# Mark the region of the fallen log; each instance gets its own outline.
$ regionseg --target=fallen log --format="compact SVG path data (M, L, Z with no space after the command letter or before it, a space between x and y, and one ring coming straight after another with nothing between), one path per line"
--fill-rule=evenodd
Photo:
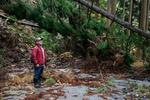
M25 20L20 20L22 21L16 21L16 23L23 25L34 27L39 27L39 25L35 23L33 23L29 21ZM9 17L2 13L0 13L0 17L5 19L9 19ZM11 21L13 21L12 19ZM15 22L15 21L14 20L14 22Z
M129 23L125 21L124 21L112 14L111 14L104 10L100 8L95 5L94 5L90 2L86 0L73 0L85 6L86 7L87 7L96 12L103 15L104 16L109 19L113 21L114 22L115 22L124 27L134 32L135 32L144 37L150 39L150 33L144 31L138 28L134 27Z

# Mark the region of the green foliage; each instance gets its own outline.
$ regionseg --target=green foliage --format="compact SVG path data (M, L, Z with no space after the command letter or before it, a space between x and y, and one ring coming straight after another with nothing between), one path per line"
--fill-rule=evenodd
M97 45L98 50L100 51L102 55L106 56L108 54L109 46L108 42L107 41L103 41L105 42L102 42Z
M108 92L109 89L112 85L113 87L113 80L111 79L109 79L104 86L97 88L97 93L104 93Z
M38 32L35 34L35 38L40 37L43 39L43 46L48 49L50 48L50 42L51 36L50 38L50 33L49 33L46 31L41 31L43 32Z
M49 77L51 78L46 79L44 83L49 86L51 86L55 84L56 82L53 78Z
M101 86L103 87L100 87L97 89L97 93L106 93L108 91L108 87L106 86Z
M57 52L60 46L59 47L60 42L57 38L56 40L56 36L55 38L51 33L46 32L48 31L44 31L41 33L36 35L39 37L42 37L43 39L43 46L49 50L54 51L52 52Z
M145 68L145 70L150 71L150 63L149 63L144 66Z
M109 79L106 83L107 86L113 86L113 80L111 79Z
M20 0L16 0L16 2L8 6L5 10L9 13L16 16L18 18L24 18L25 15L26 17L25 13L26 15L26 10L25 6L27 5L23 4L25 3Z
M8 19L10 21L16 22L17 20L18 19L14 16L9 16Z
M3 67L4 61L4 49L0 49L0 68Z
M125 54L124 58L125 60L125 62L128 66L129 68L130 66L134 61L134 60L133 56L129 54Z
M69 1L72 1L70 0L64 0L66 1L62 0L57 0L56 4L57 2L57 5L56 5L58 9L57 8L58 15L60 15L64 17L71 16L72 14L72 12L74 8L74 3Z
M88 38L94 40L96 38L97 34L94 30L88 30L87 35L86 33L87 37ZM85 36L85 35L84 34L84 36Z
M31 4L28 0L17 0L9 6L6 11L10 14L17 16L15 17L11 17L8 19L15 21L16 21L16 18L23 19L34 20L32 21L36 22L43 28L47 31L54 34L58 32L59 33L63 35L65 37L69 36L74 40L74 44L80 43L81 44L83 48L85 43L87 43L87 39L94 40L97 35L101 35L105 32L108 36L106 37L110 37L114 38L113 42L107 42L105 41L99 44L97 47L100 51L103 56L107 56L109 47L112 46L112 47L121 49L125 53L129 54L130 56L129 51L134 47L143 48L143 44L145 39L140 37L139 35L135 34L132 31L130 35L128 34L128 30L124 29L118 25L114 24L107 31L105 27L106 19L102 17L100 19L96 19L88 14L90 13L84 7L80 6L72 0L37 0L35 4ZM57 41L52 35L47 33L48 32L43 32L41 33L36 33L39 34L44 38L44 45L45 47L54 51L57 51L59 46L59 40L57 43ZM117 4L117 12L119 12L118 16L122 16L122 10L120 6L122 6L124 2L119 2L119 4ZM105 8L107 3L107 0L102 0L99 5L101 8ZM35 37L29 38L31 37L25 37L26 44L27 43L32 44L33 42L33 38ZM125 55L126 62L128 65L132 62L132 58L129 56ZM150 56L146 56L150 54L147 49L145 52L145 57L148 62L149 62ZM126 2L128 7L130 2ZM94 14L92 11L90 15ZM135 24L138 21L134 21ZM133 16L136 17L137 19L137 16Z
M53 37L52 33L50 33L44 30L40 31L42 32L36 32L34 35L34 37L28 37L24 38L27 44L31 44L30 43L34 46L35 41L34 43L35 38L39 37L43 38L43 47L44 47L48 50L50 50L54 52L58 52L60 48L60 43L61 41L54 36Z
M39 23L40 26L47 30L51 32L58 32L64 35L66 34L75 33L85 34L85 32L91 34L91 32L86 29L94 29L92 33L100 34L98 33L102 32L103 28L100 22L98 22L95 20L88 21L91 23L87 23L87 21L81 21L84 20L89 20L85 17L82 16L86 16L86 15L85 11L80 12L80 14L78 13L76 13L78 8L75 4L74 1L70 0L56 0L58 1L52 0L39 0L36 2L38 3L34 5L30 4L26 1L21 0L17 0L17 3L11 5L11 6L9 7L13 9L8 9L11 14L15 15L19 18L25 18L33 20L38 23ZM68 19L70 17L75 17L78 16L80 20L81 17L82 19L82 20L78 22L82 22L80 27L80 25L76 26L82 29L76 31L73 28Z

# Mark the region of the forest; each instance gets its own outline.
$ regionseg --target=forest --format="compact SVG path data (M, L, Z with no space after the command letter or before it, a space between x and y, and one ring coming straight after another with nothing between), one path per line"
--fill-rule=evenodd
M0 100L149 100L150 98L150 0L0 0ZM37 70L42 71L40 75Z

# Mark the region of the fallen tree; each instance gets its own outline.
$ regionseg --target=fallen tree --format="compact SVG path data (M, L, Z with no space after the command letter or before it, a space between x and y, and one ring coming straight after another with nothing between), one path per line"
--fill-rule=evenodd
M144 31L138 28L133 27L130 23L127 22L120 19L114 15L109 13L106 11L102 9L101 9L95 5L94 6L91 2L84 0L73 0L85 6L86 7L87 7L96 12L101 14L107 18L113 21L126 28L134 32L135 32L144 37L150 39L150 33Z
M34 27L38 27L40 26L36 23L33 23L29 21L25 20L17 21L10 20L17 23L23 25ZM2 18L6 19L6 22L9 18L9 17L5 15L5 14L0 12L0 18Z

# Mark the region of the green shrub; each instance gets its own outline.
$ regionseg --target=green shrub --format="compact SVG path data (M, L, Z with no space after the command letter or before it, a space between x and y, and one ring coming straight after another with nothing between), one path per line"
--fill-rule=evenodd
M111 79L109 79L104 86L97 88L97 93L106 93L109 89L112 85L113 87L113 80Z
M126 53L124 57L125 60L125 64L129 66L127 67L132 67L130 66L134 61L134 59L132 55Z
M106 83L107 86L113 86L113 80L111 79L109 79Z
M108 87L106 86L101 86L103 87L100 87L97 89L97 93L106 93L108 91Z
M44 83L49 86L51 86L55 84L56 82L53 78L49 77L51 78L46 79Z
M4 63L4 49L0 49L0 68L3 67Z
M106 56L108 54L109 46L109 45L107 41L103 41L105 42L102 42L97 45L97 49L100 51L103 56Z

